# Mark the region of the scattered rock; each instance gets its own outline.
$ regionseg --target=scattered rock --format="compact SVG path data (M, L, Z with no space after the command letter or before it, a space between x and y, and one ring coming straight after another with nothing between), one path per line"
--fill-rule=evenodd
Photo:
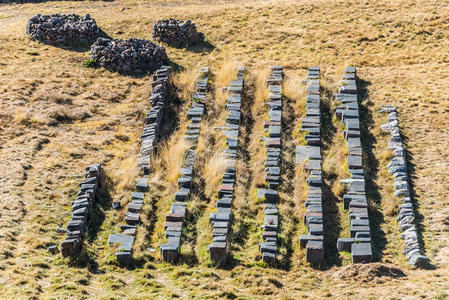
M64 228L58 227L56 228L56 232L62 234L64 234L68 231Z
M50 246L47 248L50 253L52 254L56 254L59 250L57 245L54 245Z

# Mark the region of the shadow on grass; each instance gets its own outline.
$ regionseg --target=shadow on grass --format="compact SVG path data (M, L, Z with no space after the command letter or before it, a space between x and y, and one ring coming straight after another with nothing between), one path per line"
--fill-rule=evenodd
M110 209L112 200L111 193L114 188L112 180L104 171L101 176L99 189L96 193L91 215L88 229L85 236L84 243L92 243L97 237L101 227L105 219L105 215L104 211ZM86 268L93 273L101 273L98 268L98 264L96 260L97 255L83 245L79 255L70 258L69 265L72 266L82 268Z
M337 249L337 240L339 237L342 230L341 225L341 221L339 217L339 209L337 204L339 201L338 197L333 193L330 187L327 183L333 181L332 178L336 178L336 174L327 173L323 171L322 175L323 179L322 184L322 192L323 218L324 242L325 264L321 268L327 269L335 265L341 266L342 262Z
M92 214L90 220L89 227L86 234L85 241L91 243L97 238L99 230L105 219L105 215L104 211L110 209L112 200L111 192L114 188L112 179L108 176L106 172L103 172L100 179L101 184L98 191L95 196L96 200L93 204Z
M198 53L209 53L215 49L215 46L208 41L204 40L200 42L195 44L190 45L185 43L170 43L164 42L164 44L177 49L185 49L188 51Z
M137 73L132 71L118 71L110 70L105 68L105 70L107 70L114 73L115 72L122 76L131 77L131 78L140 79L148 77L151 77L156 70L152 70L144 72ZM172 73L185 71L184 70L186 69L184 67L172 61L169 61L168 64L172 69ZM96 68L101 68L101 67L97 65L93 67ZM168 65L166 64L164 63L164 65Z
M282 127L282 143L280 165L281 172L280 183L278 190L286 196L281 195L280 203L282 202L289 208L284 215L280 214L279 219L280 228L278 236L279 242L279 250L285 249L285 252L281 260L278 261L276 267L287 271L291 269L291 258L294 252L293 239L298 228L297 227L299 220L295 213L295 209L297 202L294 198L294 185L296 165L295 156L296 143L293 137L296 116L294 107L292 105L296 100L283 96Z
M372 150L376 141L376 139L370 130L374 125L373 117L371 110L374 104L369 99L367 88L371 83L357 77L358 94L360 118L360 126L361 142L363 153L363 167L365 175L365 179L366 197L370 204L369 207L369 216L370 228L372 236L372 240L373 260L380 261L387 242L385 234L381 228L381 224L385 222L383 214L379 209L381 205L381 196L379 192L379 188L375 181L378 176L379 166L379 162L376 158Z
M338 205L339 201L338 195L335 195L331 188L332 183L339 178L335 172L327 172L322 169L322 195L323 217L325 264L319 268L323 269L327 269L335 265L341 265L342 262L337 249L337 241L342 231ZM325 153L333 146L337 131L334 121L331 102L333 98L333 92L329 89L322 87L321 92L321 146L323 161L327 159ZM320 266L314 266L317 268Z
M193 179L192 188L193 194L197 196L200 201L196 203L195 207L191 208L184 223L186 225L183 230L182 237L185 243L189 243L194 251L198 235L198 228L197 224L199 219L203 214L206 209L207 205L210 201L204 193L206 182L204 178L200 174L196 174ZM181 253L179 261L188 265L189 266L193 266L198 264L197 252L193 251L187 254ZM198 169L198 166L195 167Z
M245 83L244 89L242 95L242 105L241 107L242 119L240 127L240 132L238 152L238 158L243 165L238 166L237 175L236 191L234 196L235 198L248 199L249 196L251 183L253 179L253 175L250 169L251 156L249 151L250 139L254 125L254 119L252 115L252 108L255 98L248 95L249 85ZM239 216L235 218L231 228L232 230L230 234L230 254L235 249L234 244L242 246L247 239L253 224L249 221L253 215L249 201L243 201L244 205L239 207L233 211L233 216ZM232 262L236 260L233 258L228 260L228 264L232 265Z

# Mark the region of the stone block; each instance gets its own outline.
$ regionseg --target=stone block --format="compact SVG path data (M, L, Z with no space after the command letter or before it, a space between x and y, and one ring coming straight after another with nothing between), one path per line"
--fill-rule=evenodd
M259 188L257 191L257 198L262 200L267 203L277 203L277 202L279 199L279 195L277 191L268 189Z
M306 259L309 263L316 264L322 264L324 261L324 250L323 241L316 241L310 240L307 242L306 249Z
M208 246L208 249L210 256L211 261L216 265L220 266L224 266L226 264L227 248L227 243L225 242L214 242Z
M262 260L267 263L270 264L271 264L275 263L276 259L276 255L275 253L267 252L263 252L262 255Z
M370 263L372 260L372 253L371 244L369 243L353 243L351 247L352 261L354 263Z
M125 218L125 222L130 225L134 225L138 224L138 223L140 219L140 214L138 213L126 212Z
M142 192L147 192L148 190L148 178L141 178L137 179L136 187L137 191Z
M175 262L178 257L179 252L179 248L178 245L168 243L161 245L160 251L161 249L161 255L164 261L169 262Z
M361 232L370 232L370 227L368 226L350 226L350 235L352 238L356 237L356 233Z
M339 252L342 251L344 251L351 252L351 248L353 243L354 243L354 238L339 238L337 241L337 248Z

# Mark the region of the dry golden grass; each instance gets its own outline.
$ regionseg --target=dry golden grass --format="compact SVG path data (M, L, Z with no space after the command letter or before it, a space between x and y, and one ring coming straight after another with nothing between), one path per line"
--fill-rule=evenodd
M266 80L267 80L271 70L266 66L262 68L254 71L256 74L256 80L255 87L254 100L255 108L256 110L257 106L267 101L269 93Z
M159 146L158 153L151 162L151 168L154 170L158 170L163 172L167 180L172 183L176 182L179 176L179 172L184 160L185 152L192 147L183 137L175 136L172 140Z
M165 298L303 298L445 298L449 289L447 278L449 271L449 232L447 226L449 187L447 179L449 134L446 123L449 116L447 79L449 75L448 3L439 1L327 1L266 1L252 0L245 2L187 1L124 1L118 2L88 2L58 2L0 5L0 95L0 164L2 168L0 179L0 293L5 299L98 298L124 299ZM379 134L377 129L384 117L373 113L374 156L379 163L375 181L379 189L384 220L380 225L387 241L381 260L403 268L408 277L377 283L357 283L330 278L304 264L303 252L297 250L291 258L291 269L264 268L258 265L253 256L257 250L256 239L239 244L235 254L238 259L230 270L218 270L207 265L208 236L199 231L195 250L190 243L186 250L198 258L198 263L171 266L160 262L158 248L154 253L146 248L159 245L163 231L159 222L167 212L174 190L161 171L150 178L157 208L153 216L158 219L149 238L139 229L137 256L144 265L132 270L117 268L106 245L108 237L123 219L120 213L102 207L104 218L94 237L86 242L86 255L77 263L69 263L58 255L51 256L45 248L62 240L54 228L66 225L79 179L71 175L82 174L85 166L95 162L104 163L114 184L110 191L112 200L119 199L129 192L135 170L131 158L135 154L150 87L149 79L123 76L100 69L84 69L81 64L88 56L88 49L76 51L44 45L29 39L24 35L26 20L35 13L90 13L106 33L115 38L150 38L152 24L158 19L170 17L193 20L215 48L194 51L166 46L170 59L186 70L185 78L178 78L177 84L186 83L178 92L188 95L195 67L209 64L215 77L216 113L206 126L218 126L222 120L222 105L227 95L218 94L233 78L235 62L242 62L250 72L248 80L250 97L256 97L256 72L271 64L283 65L291 80L286 78L284 93L295 95L296 76L302 78L307 67L317 65L322 66L322 84L333 92L345 65L357 65L360 78L365 80L371 112L381 104L396 104L414 167L414 187L421 215L426 253L436 265L436 270L414 270L407 265L401 253L403 246L394 216L390 216L388 206L391 180L385 172L387 137ZM260 221L250 206L242 218L242 224L250 224L249 232L255 235ZM208 147L211 138L205 135L204 153L217 151L220 140ZM340 161L336 152L325 166L340 174L341 163L332 167L332 161ZM197 222L197 228L207 227L209 206ZM249 150L260 135L259 129L255 124L249 140ZM243 208L248 199L240 197L235 203ZM214 157L204 154L205 166ZM301 221L292 244L301 231Z
M200 76L201 74L198 67L193 69L182 72L176 74L173 79L173 84L179 89L180 93L180 97L185 101L190 101L191 98L195 89L195 83Z

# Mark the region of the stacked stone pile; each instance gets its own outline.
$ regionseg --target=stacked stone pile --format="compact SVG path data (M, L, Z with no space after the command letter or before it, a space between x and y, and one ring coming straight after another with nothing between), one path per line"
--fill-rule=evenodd
M427 257L423 255L420 248L415 220L414 206L411 199L409 174L407 170L406 151L404 147L398 122L398 115L394 106L384 105L380 111L388 114L387 119L387 123L381 125L382 132L388 132L392 135L388 144L388 149L392 150L394 156L387 166L388 171L394 179L393 185L395 189L393 197L400 201L397 218L399 229L402 233L401 238L405 240L405 248L403 252L410 265L419 267L423 267L427 265L429 261Z
M138 159L138 164L144 175L136 180L136 190L131 193L131 201L125 214L125 224L120 225L121 233L116 233L109 235L108 244L119 244L118 249L115 254L119 265L126 266L131 262L132 252L132 248L140 219L142 208L148 187L148 179L150 168L150 161L153 150L159 140L161 127L163 119L164 110L169 94L169 82L171 74L169 66L163 66L153 74L153 89L149 100L151 108L147 113L144 121L145 125L141 138L142 140L140 153ZM113 207L119 209L120 203L114 202Z
M142 170L145 175L148 175L150 170L151 156L156 145L160 138L161 128L164 116L164 110L170 95L170 82L171 70L169 66L164 66L157 70L153 76L153 81L152 85L153 89L151 95L150 93L149 102L151 109L146 114L144 121L144 128L141 137L141 146L137 161L139 169Z
M91 47L91 59L96 61L100 66L113 71L122 72L131 72L138 73L153 72L160 67L169 63L169 61L164 47L155 44L148 40L131 38L126 40L116 39L108 39L99 37Z
M35 39L45 43L57 45L76 45L92 43L96 40L99 34L99 29L94 19L90 18L89 13L82 17L72 14L66 15L62 14L42 15L38 14L29 20L26 26L26 33Z
M264 140L264 144L266 152L266 158L264 164L265 178L266 188L259 188L257 191L257 198L263 203L264 209L264 222L262 226L262 241L259 245L259 250L262 256L262 260L268 263L274 263L276 260L276 256L278 248L277 241L277 236L279 225L279 214L278 207L279 195L277 190L280 183L281 168L280 170L281 148L282 118L282 92L283 70L282 66L271 66L271 75L270 73L267 83L269 94L268 102L264 103L268 106L268 116L269 120L264 124L264 129L268 136Z
M336 114L345 124L345 129L344 136L348 150L347 165L350 174L350 178L342 180L341 183L349 185L347 191L343 198L343 203L344 209L349 209L350 238L339 238L337 242L337 247L339 251L350 251L352 256L352 263L366 263L371 262L372 258L371 236L368 211L368 203L366 198L365 183L365 176L362 161L362 149L360 135L360 126L359 107L357 95L358 93L356 81L357 76L355 67L346 67L338 92L335 96L336 100L341 102L341 105L337 107Z
M96 199L96 195L101 183L102 166L99 164L94 164L86 168L85 179L80 184L80 190L77 195L77 197L72 203L72 216L67 225L67 237L61 244L61 252L63 257L72 256L78 254L81 248L85 233L86 233L91 217L94 203Z
M306 181L307 187L306 201L304 203L306 210L303 218L308 230L308 235L301 235L300 240L300 247L306 249L306 260L311 263L318 264L322 264L324 259L323 232L322 186L322 176L321 163L322 165L320 132L321 126L320 75L320 67L310 67L308 73L307 78L306 107L305 116L302 120L302 126L300 130L304 134L305 145L299 145L296 149L296 160L297 164L307 162L302 166L309 175Z
M208 80L209 68L205 67L200 69L201 73L200 78L197 80L194 94L191 101L191 106L187 114L188 121L187 129L184 133L184 139L191 145L191 149L187 150L184 156L183 163L180 170L180 176L178 179L178 190L174 195L174 202L170 208L170 212L166 215L164 227L167 243L163 244L160 249L163 260L169 262L173 262L177 259L181 245L182 230L187 211L186 208L186 203L189 199L194 187L193 184L193 179L195 175L194 170L197 152L195 150L197 146L199 137L202 119L205 114L206 102L206 95Z
M195 24L189 20L183 21L170 18L166 20L161 20L157 22L153 25L153 31L152 33L153 39L163 42L171 44L175 44L179 45L184 44L190 45L202 42L204 39L204 34L200 32L197 32Z
M213 227L212 233L213 243L208 246L208 251L212 262L217 265L221 266L225 265L230 241L230 230L232 211L232 205L234 198L234 191L236 180L236 162L237 158L239 130L241 121L241 106L244 83L244 67L238 67L237 77L230 85L228 89L230 93L230 97L226 101L225 108L228 112L226 119L226 124L224 130L226 138L225 141L226 147L223 153L223 157L225 164L225 170L223 174L221 186L217 194L218 199L216 205L216 211L210 214L209 220Z

